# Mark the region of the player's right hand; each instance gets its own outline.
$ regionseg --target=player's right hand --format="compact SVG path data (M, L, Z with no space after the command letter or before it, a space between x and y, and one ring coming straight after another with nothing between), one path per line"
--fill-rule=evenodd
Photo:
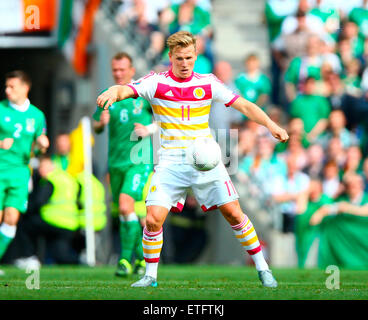
M7 150L10 149L14 141L14 139L12 138L5 138L5 139L1 141L0 139L0 148L3 149Z
M96 102L97 102L97 106L98 106L106 110L115 102L117 101L118 95L118 90L116 86L113 86L99 95Z

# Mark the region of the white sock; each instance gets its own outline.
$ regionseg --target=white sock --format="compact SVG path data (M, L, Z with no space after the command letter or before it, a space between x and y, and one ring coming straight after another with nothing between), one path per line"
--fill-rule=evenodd
M15 236L17 228L15 225L10 225L4 222L3 222L0 227L0 232L7 237L13 239Z
M259 252L253 255L250 255L253 260L255 264L256 270L259 271L269 270L269 267L267 263L264 258L263 253L264 252L260 251Z
M129 213L130 214L123 216L125 215L120 215L119 218L120 216L120 221L123 222L138 221L138 218L135 212L133 212Z
M153 278L157 279L158 265L160 263L146 263L146 271L145 275L153 277Z

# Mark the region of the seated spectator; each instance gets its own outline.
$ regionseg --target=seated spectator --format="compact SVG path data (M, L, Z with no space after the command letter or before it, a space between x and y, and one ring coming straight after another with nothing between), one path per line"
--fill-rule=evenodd
M267 0L265 6L264 16L268 31L268 35L271 48L271 69L272 91L271 97L272 103L277 104L281 104L281 97L280 93L281 83L280 78L283 71L288 66L284 66L282 58L280 54L280 49L273 49L275 39L277 39L281 34L281 26L285 18L296 13L298 8L299 0Z
M341 37L348 40L350 42L352 55L357 58L364 52L364 41L359 35L359 31L358 27L354 22L350 21L345 21L342 26Z
M19 254L22 260L18 261L17 265L21 267L26 264L28 258L35 257L36 253L36 246L38 237L43 237L47 240L46 244L50 255L54 262L58 264L78 264L80 259L72 247L72 241L79 226L78 209L77 200L79 189L78 184L74 178L65 171L55 166L50 157L45 156L40 159L39 169L39 173L42 180L37 189L37 194L30 209L35 214L25 215L19 226L19 232L17 232L17 242L21 251Z
M346 159L346 152L343 146L342 142L339 137L332 137L329 141L327 146L326 155L326 162L333 161L338 165L340 171L342 169L345 163Z
M307 163L303 170L303 172L307 174L310 177L317 178L321 178L322 176L323 169L324 163L324 151L321 145L319 144L313 144L308 147L308 148L306 152L307 159Z
M309 13L319 18L322 22L324 26L324 30L325 30L332 41L336 41L338 36L338 32L340 27L340 15L339 11L337 7L331 3L327 4L322 0L316 0L315 6L311 9Z
M246 57L244 64L245 70L246 71L239 73L235 80L235 84L241 95L248 100L256 104L261 107L265 107L266 103L268 102L271 89L271 85L270 81L266 75L261 71L259 57L255 54L251 54Z
M343 187L341 183L339 173L339 169L337 165L334 161L328 161L324 167L323 172L323 178L322 182L323 192L325 194L331 198L334 199L339 195L340 195L343 190Z
M298 266L301 268L305 267L307 264L311 264L311 259L310 255L312 246L314 242L319 236L319 228L316 226L311 226L309 223L311 216L321 207L326 204L329 204L333 201L323 192L321 180L317 178L312 178L309 185L308 194L308 199L306 207L304 211L300 214L296 216L296 226L295 230L296 240L296 249L298 257Z
M324 25L321 19L315 15L311 13L311 7L308 0L299 0L298 8L298 12L304 12L306 16L306 23L308 28L314 33L320 36L324 35L326 32L324 28ZM289 15L283 22L281 28L281 32L284 34L289 34L293 32L297 29L298 25L297 19L295 15Z
M286 17L296 14L298 8L299 0L267 0L265 6L265 18L267 25L268 32L270 44L281 34L281 26Z
M338 198L334 204L322 206L321 208L314 213L310 220L310 225L316 225L320 223L325 217L330 216L334 216L340 214L347 214L351 215L368 217L368 195L364 191L364 182L362 176L355 174L351 174L346 176L344 182L346 186L346 192Z
M316 80L316 84L315 95L325 97L329 99L334 93L333 90L332 75L335 75L334 71L330 62L326 61L324 61L321 67L321 78L318 80Z
M304 124L301 118L291 118L289 121L287 130L289 134L289 136L293 136L298 138L301 142L303 148L305 149L309 147L310 143L307 138L307 135L304 129ZM282 152L287 151L289 143L289 139L287 142L283 143L278 143L275 148L275 152Z
M284 151L279 153L280 158L281 158L286 161L291 156L296 159L297 166L298 170L302 170L306 167L307 163L307 154L306 150L303 146L299 136L298 136L294 134L289 134L289 138L288 142L287 147Z
M293 117L302 119L306 133L308 134L308 140L312 141L317 138L320 134L324 132L328 124L327 118L328 118L330 111L330 106L327 99L324 97L318 96L314 94L316 86L316 82L314 78L308 77L305 82L304 87L303 94L300 94L292 101L290 109L290 115Z
M286 34L281 34L274 40L272 44L273 54L278 63L281 67L284 72L289 65L292 59L298 56L304 56L306 53L307 42L310 36L315 34L308 28L306 19L306 15L304 11L297 11L296 17L298 24L296 29L292 33Z
M349 63L349 62L355 58L352 48L352 45L351 40L345 37L342 37L339 41L337 45L337 55L343 68L345 68Z
M330 43L322 39L321 39L320 43L321 49L321 54L323 62L323 66L325 64L329 64L331 68L331 71L335 73L340 74L342 70L342 66L340 60L340 59L336 52L336 43Z
M361 174L362 172L362 153L359 146L350 146L346 151L346 158L344 166L341 171L340 176L342 179L346 176L352 174Z
M361 69L360 62L358 59L352 59L346 66L346 67L343 74L342 75L342 80L345 86L345 90L347 94L358 97L361 96L362 92L360 86L361 85L360 70Z
M307 44L307 49L306 54L302 56L298 56L292 59L285 74L285 88L287 97L290 102L295 99L297 94L302 92L302 86L305 82L307 78L311 78L312 77L318 80L321 78L321 68L323 63L323 59L321 54L320 39L316 36L309 36Z
M363 0L362 3L361 7L356 7L351 10L349 14L349 20L355 23L358 27L359 32L359 36L363 39L364 39L368 38L368 7L367 9L368 2L367 0Z
M181 3L177 4L173 4L170 9L173 14L173 18L169 26L169 33L172 34L176 32L181 30L185 30L190 32L195 35L200 34L206 37L210 38L213 36L213 32L211 24L211 16L210 12L205 10L197 5L197 0L186 0Z
M116 17L117 22L124 28L127 28L131 23L134 27L134 32L143 35L149 39L149 44L146 53L147 57L153 60L163 51L165 44L165 35L161 28L162 25L166 25L169 18L167 14L165 14L165 9L169 7L171 1L167 0L157 0L153 1L147 0L124 0L118 10Z
M328 100L332 110L341 109L343 109L343 105L345 102L346 93L344 84L340 77L338 73L331 72L328 76L327 80L330 92L329 90Z
M282 215L282 232L287 233L295 231L295 218L297 214L299 214L305 210L305 205L308 193L310 178L298 169L298 160L294 155L287 157L287 176L278 175L274 180L272 184L272 199L278 204L279 204Z
M249 179L258 185L264 193L269 194L272 183L269 179L275 179L279 175L286 176L286 163L273 153L275 142L266 136L261 136L257 138L255 148L255 153L247 156L243 159L239 165L239 174L244 176L239 178Z
M159 26L160 22L159 20L161 12L170 5L170 0L157 0L153 1L147 0L124 0L118 10L116 18L118 22L121 26L126 27L130 23L135 23L137 32L148 35L151 32L159 30Z
M333 110L330 114L328 120L328 125L327 130L320 135L317 139L318 144L319 143L326 149L328 145L330 140L334 137L336 137L340 139L343 148L347 148L354 145L358 145L359 143L357 136L346 128L346 118L344 113L340 110Z

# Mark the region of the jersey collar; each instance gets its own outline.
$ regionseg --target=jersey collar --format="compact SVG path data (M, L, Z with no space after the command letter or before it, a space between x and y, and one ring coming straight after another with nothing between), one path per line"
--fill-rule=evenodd
M9 102L9 106L15 110L22 112L23 112L27 111L30 105L30 100L28 99L26 99L24 103L22 105L18 105L13 103L9 101L7 102Z
M174 81L179 82L186 82L190 81L193 77L194 76L194 72L192 70L192 73L190 77L184 79L176 77L173 73L171 69L173 68L169 69L169 75Z

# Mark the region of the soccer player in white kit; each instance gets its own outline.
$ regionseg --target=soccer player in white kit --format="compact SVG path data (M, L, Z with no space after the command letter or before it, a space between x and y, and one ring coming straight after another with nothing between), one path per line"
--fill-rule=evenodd
M157 286L157 272L163 240L162 225L171 209L182 210L187 191L190 187L202 209L206 211L218 208L233 230L236 237L254 261L260 280L265 287L276 287L277 283L264 258L256 232L251 222L241 209L238 200L238 195L222 162L213 169L205 172L196 170L186 161L185 150L196 137L211 136L208 120L212 101L222 102L226 107L233 107L252 120L268 128L273 136L284 143L288 138L287 132L270 119L258 106L235 94L212 74L199 74L192 71L196 60L196 40L190 32L180 31L167 38L171 67L169 71L158 73L152 72L136 81L124 86L116 85L111 87L97 98L97 105L107 110L115 101L141 96L151 103L155 119L160 129L160 139L159 162L155 168L146 202L147 209L146 224L142 238L144 256L146 263L146 275L131 286L135 287Z

